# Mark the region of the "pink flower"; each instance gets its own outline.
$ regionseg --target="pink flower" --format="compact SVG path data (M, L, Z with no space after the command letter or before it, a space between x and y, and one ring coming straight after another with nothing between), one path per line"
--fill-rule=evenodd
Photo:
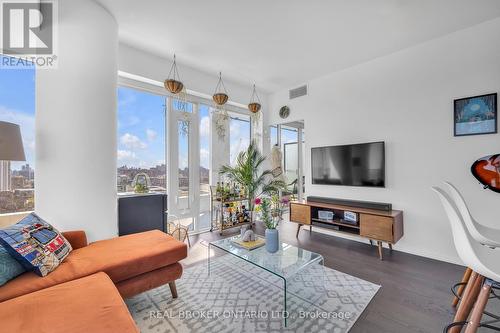
M281 203L286 205L287 204L288 204L290 200L289 197L285 197L287 196L281 198Z
M260 198L256 198L254 201L254 202L256 205L260 205L262 201Z

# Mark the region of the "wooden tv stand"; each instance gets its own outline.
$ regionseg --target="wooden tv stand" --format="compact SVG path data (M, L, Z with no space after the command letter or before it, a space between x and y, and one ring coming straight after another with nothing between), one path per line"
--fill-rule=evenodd
M368 239L372 245L373 241L377 241L379 257L382 261L383 257L383 242L387 242L391 251L393 246L403 235L403 212L399 210L392 210L388 211L360 208L326 203L306 201L300 202L290 202L290 221L298 223L298 227L296 237L299 235L300 229L303 225L309 225L311 232L313 226L320 227L342 233ZM358 224L354 225L343 220L343 211L355 212L358 216ZM318 218L318 210L334 211L335 215L333 221L322 220Z

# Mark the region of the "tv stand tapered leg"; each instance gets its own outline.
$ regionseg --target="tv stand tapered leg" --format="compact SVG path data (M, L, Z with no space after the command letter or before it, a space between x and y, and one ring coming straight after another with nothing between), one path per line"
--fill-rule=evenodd
M296 238L298 238L299 232L302 225L303 224L298 224L296 235Z
M383 260L383 245L381 241L377 241L379 255L379 259L382 260Z

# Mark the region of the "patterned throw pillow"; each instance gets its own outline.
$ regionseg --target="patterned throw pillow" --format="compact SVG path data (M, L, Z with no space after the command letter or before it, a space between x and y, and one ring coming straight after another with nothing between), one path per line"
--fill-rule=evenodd
M11 255L28 270L31 270L40 276L45 276L56 268L66 257L72 249L68 241L54 228L35 214L36 213L32 213L14 225L5 228L0 230L0 242Z
M0 286L4 285L4 284L10 280L26 271L24 267L12 257L2 245L0 245Z

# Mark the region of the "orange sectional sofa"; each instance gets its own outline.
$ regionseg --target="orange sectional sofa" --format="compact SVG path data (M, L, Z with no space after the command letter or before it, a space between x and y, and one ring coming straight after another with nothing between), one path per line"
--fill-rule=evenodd
M182 267L179 261L187 257L187 245L160 231L156 230L99 241L88 244L84 231L76 231L63 233L74 249L57 269L43 278L32 272L27 272L0 287L0 323L8 322L13 331L32 332L115 332L113 327L117 321L124 325L120 332L136 332L137 329L122 299L168 283L174 298L178 296L174 281L182 276ZM52 320L40 320L42 313L44 318L50 316L57 322L57 326ZM72 313L77 307L81 312ZM13 314L18 310L18 315Z

